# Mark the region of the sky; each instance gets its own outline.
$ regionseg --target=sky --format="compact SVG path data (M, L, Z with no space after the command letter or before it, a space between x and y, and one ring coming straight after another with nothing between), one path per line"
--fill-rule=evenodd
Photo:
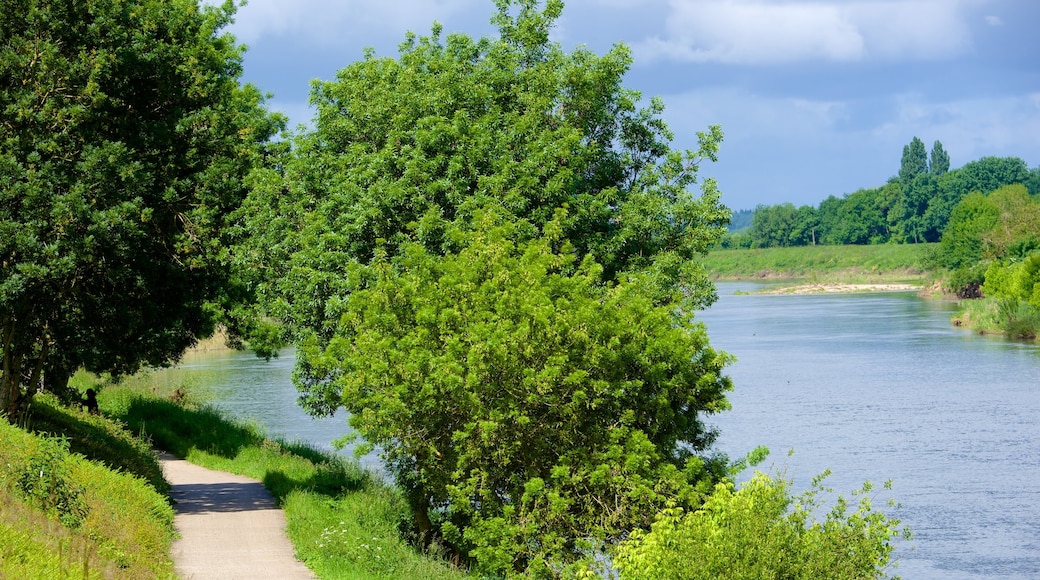
M717 180L725 204L735 210L789 202L815 206L832 194L839 197L862 188L881 186L898 172L903 147L917 135L930 151L935 140L942 141L954 168L985 156L1014 156L1037 168L1040 160L1040 0L569 0L552 36L567 49L583 45L601 54L620 41L631 47L635 61L623 84L649 97L660 96L667 106L664 116L676 136L675 148L695 148L697 132L719 123L726 136L717 163L705 163L700 172ZM273 95L268 106L288 115L293 126L310 122L313 113L308 104L311 79L332 80L338 70L362 58L366 47L391 58L408 31L426 35L436 20L447 33L458 32L478 37L496 33L489 21L496 7L490 0L252 0L237 13L231 32L246 46L244 80Z

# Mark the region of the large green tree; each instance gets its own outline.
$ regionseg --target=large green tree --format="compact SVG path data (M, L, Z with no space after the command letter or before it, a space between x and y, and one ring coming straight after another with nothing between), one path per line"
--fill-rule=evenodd
M0 332L3 354L0 412L16 413L42 384L60 391L72 370L82 365L94 371L130 372L142 364L166 364L214 327L215 307L227 277L221 235L227 214L245 197L244 178L277 123L263 111L259 92L239 85L242 49L221 30L230 20L234 5L201 8L195 0L92 1L6 0L0 13Z
M300 348L308 375L327 377L332 383L309 392L324 397L322 404L344 405L352 414L351 425L370 442L382 448L388 465L414 506L418 533L442 536L445 545L473 559L479 570L496 575L522 572L544 575L589 550L615 542L633 529L647 527L663 505L697 506L726 468L723 457L702 456L715 438L702 416L728 408L725 395L731 383L720 374L729 357L710 348L704 328L677 314L673 305L654 305L654 280L644 275L626 276L613 285L603 285L603 268L587 254L582 261L560 237L565 211L540 240L519 241L516 223L498 219L496 210L479 217L476 230L465 235L466 247L457 254L437 257L419 244L405 243L400 257L370 265L365 282L348 298L330 343L308 340Z
M928 172L928 158L924 143L919 138L915 136L910 143L904 146L901 160L901 164L899 172L899 177L905 185L911 183L917 176Z
M346 407L353 425L368 441L379 443L397 480L409 493L417 531L442 538L485 571L548 570L546 563L576 557L584 541L617 539L668 502L696 504L699 486L721 474L709 448L712 434L701 426L700 414L724 409L728 381L718 372L726 357L713 352L689 317L716 297L697 258L721 238L730 212L720 202L714 181L698 177L700 162L715 159L722 134L716 126L703 133L697 151L673 151L657 99L639 109L640 95L620 83L632 60L622 45L601 56L582 48L568 53L548 38L563 3L498 0L497 37L479 39L457 34L406 38L396 59L368 55L313 88L316 122L274 166L255 175L255 188L242 213L242 236L238 253L265 314L282 321L299 342L297 380L307 410L320 414Z
M936 140L933 145L930 157L929 172L937 177L946 174L950 168L950 158L940 141Z

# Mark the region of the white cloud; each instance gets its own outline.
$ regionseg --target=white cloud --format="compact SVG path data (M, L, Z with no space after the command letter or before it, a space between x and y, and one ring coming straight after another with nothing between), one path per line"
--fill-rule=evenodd
M1017 156L1034 166L1040 163L1040 94L968 99L938 103L928 102L913 94L896 97L896 114L887 122L877 127L873 132L876 138L887 139L909 135L918 135L927 142L937 139L941 140L955 162L959 164L986 156Z
M381 32L411 30L421 34L427 32L432 22L445 19L468 9L474 9L482 3L475 0L396 0L392 2L362 0L250 0L246 6L238 10L232 30L239 39L247 43L253 43L266 36L297 36L301 41L323 44L336 44L352 41L359 37L371 37ZM486 9L487 17L491 15L490 9ZM218 0L205 0L214 4Z
M986 15L985 18L986 23L994 27L1001 26L1003 23L1002 19L998 16L992 15Z
M844 62L881 58L938 59L962 54L971 48L964 1L954 0L900 0L833 2L806 0L776 3L765 0L671 0L665 37L651 37L635 45L641 58L662 58L686 61L748 64L777 63L816 60Z
M816 137L836 131L837 126L847 121L850 113L848 105L840 101L816 100L801 98L773 97L756 94L740 89L718 88L692 91L678 95L667 95L663 97L667 107L665 116L679 139L693 134L712 124L721 124L728 142L746 139L760 139L797 140L810 137Z

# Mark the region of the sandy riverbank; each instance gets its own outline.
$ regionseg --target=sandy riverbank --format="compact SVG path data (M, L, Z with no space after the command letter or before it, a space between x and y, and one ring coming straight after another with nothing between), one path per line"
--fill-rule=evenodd
M923 289L920 285L901 283L876 283L864 284L842 283L811 283L792 286L775 287L753 292L757 294L793 294L797 295L812 294L882 292L919 291Z

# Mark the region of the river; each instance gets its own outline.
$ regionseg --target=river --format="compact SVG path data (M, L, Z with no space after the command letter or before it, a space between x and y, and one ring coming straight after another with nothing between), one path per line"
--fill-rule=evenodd
M855 490L864 480L893 482L892 496L903 506L890 512L912 528L914 539L900 551L897 573L908 579L1040 578L1040 349L1036 346L976 335L949 323L955 304L920 299L912 293L824 295L735 295L735 291L757 289L749 284L719 284L720 302L698 317L707 324L713 345L739 357L729 370L736 386L730 397L733 409L712 421L721 431L718 447L736 457L759 444L770 447L772 465L786 466L798 489L807 487L812 477L829 467L834 474L827 482L839 492Z
M911 293L820 295L739 295L735 292L760 288L754 284L720 283L720 301L697 317L707 324L713 345L739 358L728 370L736 386L730 397L734 409L709 420L721 430L717 448L735 458L762 444L773 452L761 469L784 468L799 491L826 468L834 472L826 483L846 495L864 482L893 480L892 492L880 491L875 504L913 529L913 541L900 543L896 573L907 579L1026 579L1040 576L1040 347L977 335L950 325L953 303L920 299ZM256 419L274 436L300 440L324 449L348 430L343 416L314 421L299 409L291 380L292 351L266 363L245 352L191 355L169 377L208 392L215 405L237 416ZM902 504L894 510L883 506L889 496ZM362 463L378 470L376 458L368 455Z

